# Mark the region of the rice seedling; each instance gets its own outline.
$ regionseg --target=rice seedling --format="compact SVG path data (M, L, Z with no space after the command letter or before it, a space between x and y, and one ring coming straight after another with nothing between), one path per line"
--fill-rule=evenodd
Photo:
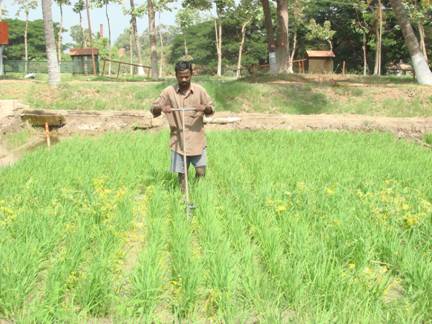
M30 153L15 165L0 170L0 318L24 322L80 322L109 319L121 322L217 321L310 322L427 322L431 320L432 260L430 255L432 227L431 153L429 149L382 134L255 132L209 132L209 175L199 183L192 182L192 199L198 206L191 221L187 219L175 176L168 173L169 152L166 146L167 132L155 134L112 134L92 139L74 138L60 143L48 151L42 148Z

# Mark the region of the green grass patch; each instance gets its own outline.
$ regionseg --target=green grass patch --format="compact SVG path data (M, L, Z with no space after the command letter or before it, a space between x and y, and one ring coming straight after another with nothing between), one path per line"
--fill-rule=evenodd
M428 322L432 320L432 259L430 255L432 227L431 155L429 150L384 134L253 132L209 132L209 159L208 176L201 182L192 182L192 200L198 207L191 221L187 220L175 176L167 171L169 163L168 133L156 133L113 134L93 139L74 138L62 142L48 150L42 148L30 153L13 166L0 171L0 317L19 322L83 322L109 318L119 322L171 322L176 319L194 322L205 320L239 322L258 320L265 322L283 322L290 318L295 322L349 322L354 318L359 322Z
M31 137L36 133L32 128L25 128L21 130L16 132L10 133L5 134L3 138L7 148L12 150L17 148L23 145L28 142Z
M430 104L431 90L417 85L403 82L394 82L392 77L384 77L378 80L351 76L342 79L338 76L322 78L316 76L295 74L274 76L266 75L238 80L231 78L217 78L205 76L194 77L193 81L203 85L213 99L217 110L239 112L262 112L296 114L343 113L353 113L390 116L432 116L432 109ZM153 102L164 88L176 82L174 78L169 78L155 82L147 81L139 77L132 77L130 82L103 77L66 75L58 89L50 89L44 80L19 80L3 81L1 85L1 99L20 99L34 108L93 110L148 110Z
M427 133L429 134L425 134L424 139L424 140L427 144L432 145L432 133Z

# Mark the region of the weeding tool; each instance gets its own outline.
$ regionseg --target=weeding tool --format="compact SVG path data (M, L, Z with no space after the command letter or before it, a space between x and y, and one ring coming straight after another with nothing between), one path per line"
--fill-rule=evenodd
M183 159L185 175L185 191L186 205L186 209L187 217L190 218L192 210L196 208L196 206L190 202L189 192L188 173L187 159L186 152L186 141L184 132L185 128L185 114L183 114L187 111L196 111L196 109L192 108L182 108L178 109L172 109L172 111L177 111L181 112L182 124L182 133L183 137L182 141L183 153Z

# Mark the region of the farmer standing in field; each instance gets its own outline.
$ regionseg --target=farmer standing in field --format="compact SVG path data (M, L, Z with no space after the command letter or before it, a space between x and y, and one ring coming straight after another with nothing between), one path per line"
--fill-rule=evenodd
M185 192L186 188L185 173L183 154L186 154L187 164L186 168L189 168L190 162L195 168L196 174L196 178L204 177L206 172L207 159L206 152L206 143L203 117L214 114L214 108L211 100L205 89L201 86L191 82L192 76L192 64L189 62L182 61L175 64L175 69L177 84L166 88L161 92L160 96L153 104L151 110L153 117L157 117L164 113L168 121L170 129L171 171L178 174L179 182L182 191ZM182 115L180 111L171 111L174 109L183 109L185 108L189 109L193 107L194 111L185 111L185 128L183 131L181 117ZM185 142L185 148L182 146Z

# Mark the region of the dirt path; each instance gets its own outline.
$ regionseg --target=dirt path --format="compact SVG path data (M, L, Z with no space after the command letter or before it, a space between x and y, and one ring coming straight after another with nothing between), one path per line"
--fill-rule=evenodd
M18 158L18 156L12 152L8 150L4 142L4 136L9 132L16 130L16 126L20 123L18 118L18 114L20 110L26 107L22 105L16 100L0 100L0 167L6 166L11 164L15 162Z
M217 112L214 117L206 120L206 128L217 130L272 130L277 129L297 131L314 131L318 130L341 131L355 131L368 132L375 131L390 132L399 137L411 137L420 138L426 133L432 133L432 117L424 118L417 117L406 118L358 115L349 114L343 115L331 115L327 114L313 115L293 115L283 114L249 113ZM77 134L88 134L101 133L109 131L145 130L157 130L168 127L164 118L153 118L148 111L105 111L101 112L93 111L54 111L64 116L66 125L57 129L58 136L67 136ZM54 112L46 110L45 112Z
M350 114L342 115L298 115L254 113L217 112L214 117L207 120L206 128L210 130L269 130L314 131L318 130L368 132L376 131L392 133L399 138L412 138L419 140L427 133L432 133L432 117L424 118L418 117L412 118L357 115ZM14 100L0 100L0 166L7 165L14 162L18 157L8 150L2 139L4 135L21 129L24 124L21 119L23 113L31 114L36 112L40 114L55 113L64 115L65 124L61 127L53 130L54 136L65 137L73 135L95 135L110 131L153 130L160 130L168 127L164 118L158 118L154 119L148 111L78 111L44 110L34 111Z

